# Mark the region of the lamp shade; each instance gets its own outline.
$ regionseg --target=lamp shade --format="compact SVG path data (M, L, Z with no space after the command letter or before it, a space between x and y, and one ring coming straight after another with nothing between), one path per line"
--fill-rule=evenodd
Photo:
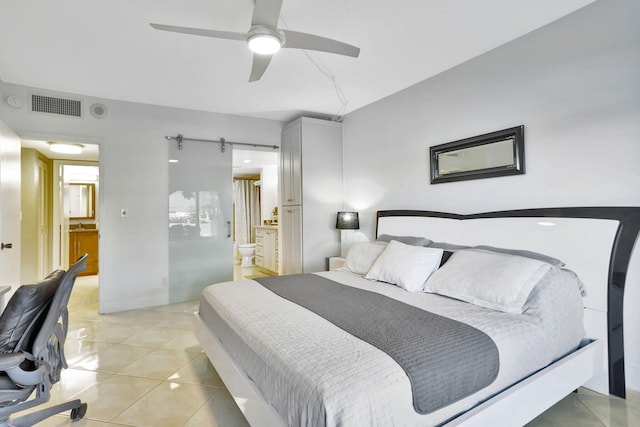
M337 215L336 225L336 229L342 229L340 230L351 229L359 229L359 217L357 212L338 212Z

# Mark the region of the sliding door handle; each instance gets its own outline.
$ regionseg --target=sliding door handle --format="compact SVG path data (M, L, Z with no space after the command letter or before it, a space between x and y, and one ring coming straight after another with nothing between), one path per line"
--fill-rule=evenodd
M227 221L227 225L228 231L227 237L230 238L231 236L231 221Z
M4 250L5 248L7 249L11 249L12 247L12 243L6 243L2 242L0 245L0 250Z

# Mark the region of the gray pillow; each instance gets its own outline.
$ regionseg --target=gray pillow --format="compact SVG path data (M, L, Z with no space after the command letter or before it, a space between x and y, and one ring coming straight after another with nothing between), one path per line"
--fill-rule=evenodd
M524 257L536 260L550 264L555 267L561 268L561 267L565 266L565 263L555 258L546 255L531 251L525 250L521 250L502 248L483 245L478 245L480 246L475 246L471 249L481 250L504 254L513 255Z
M432 241L423 237L407 236L397 236L385 234L381 234L383 235L378 236L377 241L388 242L392 240L398 241L398 242L413 246L429 246Z
M466 249L470 248L468 247L470 246L466 246L454 244L446 242L430 242L429 247L435 248L439 248L444 250L453 252L457 250Z

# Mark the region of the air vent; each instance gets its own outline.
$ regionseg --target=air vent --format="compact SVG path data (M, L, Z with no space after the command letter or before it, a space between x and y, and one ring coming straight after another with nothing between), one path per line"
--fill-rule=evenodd
M74 117L82 117L82 101L47 96L32 94L32 111Z

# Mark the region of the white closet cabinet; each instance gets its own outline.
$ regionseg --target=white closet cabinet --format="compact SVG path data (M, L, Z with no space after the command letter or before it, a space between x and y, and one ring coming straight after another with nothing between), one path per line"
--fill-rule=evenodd
M284 126L282 134L280 164L280 198L281 210L279 217L281 235L279 240L280 244L281 264L282 274L291 274L321 271L326 270L326 258L340 253L339 234L335 227L336 213L343 208L342 193L342 124L337 122L302 117Z
M283 129L281 145L280 170L281 196L281 206L302 205L302 186L301 165L302 161L301 148L301 118L284 127Z

